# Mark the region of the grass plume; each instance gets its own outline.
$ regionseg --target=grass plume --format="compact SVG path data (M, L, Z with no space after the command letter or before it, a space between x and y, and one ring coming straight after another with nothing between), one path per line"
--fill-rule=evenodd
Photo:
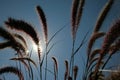
M76 19L77 15L76 17L77 13L77 12L79 4L79 0L73 0L72 7L72 16L71 14L72 20L71 22L72 26L72 34L73 40L75 38L76 30Z
M5 29L1 27L0 28L0 36L9 41L9 43L8 41L6 45L8 45L12 48L18 52L20 52L21 49L23 52L26 52L26 49L20 42L16 41L16 40L13 34L12 34L8 31ZM5 46L5 43L4 44Z
M97 73L98 70L100 66L100 63L103 58L109 50L110 47L112 43L114 43L116 40L120 35L120 20L117 20L111 27L106 34L104 39L103 42L102 47L100 53L100 57L96 66L95 72Z
M85 0L80 0L79 4L78 13L76 19L76 26L77 24L76 30L77 30L82 16L84 4L85 4Z
M74 70L73 68L74 72L74 80L76 80L78 73L78 66L74 66Z
M99 15L95 25L94 32L98 32L100 28L106 17L108 13L109 12L112 5L114 1L115 0L109 0L105 5L101 11Z
M92 47L95 42L95 40L105 35L105 33L103 32L97 32L93 34L90 39L88 43L88 52L87 50L88 56L91 52Z
M0 69L0 74L6 73L10 73L8 72L13 73L19 77L19 80L24 80L24 79L23 75L21 71L15 67L9 66L1 68Z
M22 61L23 60L28 60L26 61L31 62L37 69L37 66L35 62L30 58L24 57L20 57L16 58L12 58L9 60L18 60Z
M27 44L24 38L24 37L19 34L14 34L15 37L19 39L23 42L23 46L24 44L27 49Z
M57 80L58 74L58 63L56 58L54 57L52 57L52 59L54 62L54 71L55 75L54 73L55 79L53 80Z
M65 66L66 68L64 76L64 80L67 80L69 71L68 61L66 59L65 62Z
M7 42L1 42L0 45L0 49L3 49L11 46L11 42L9 41L5 41Z
M99 49L95 49L95 51L94 49L90 55L90 60L92 60L96 55L100 53L101 50Z
M8 18L8 21L5 21L5 25L6 24L8 28L17 30L22 31L29 35L34 41L36 44L37 46L39 43L39 38L37 34L37 33L33 27L33 26L22 20L17 20L12 18Z
M44 34L46 44L48 41L48 34L47 23L45 15L41 7L40 6L36 6L36 8L38 15L39 15L42 26Z

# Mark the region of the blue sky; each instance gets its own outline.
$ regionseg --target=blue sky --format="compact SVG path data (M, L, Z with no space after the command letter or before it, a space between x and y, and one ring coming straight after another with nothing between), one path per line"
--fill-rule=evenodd
M72 0L1 0L0 3L0 26L4 25L4 21L6 21L8 17L12 17L16 19L20 19L25 20L25 21L30 23L35 26L35 28L39 33L42 42L43 39L41 38L43 38L41 34L42 32L41 27L38 16L35 9L36 5L40 5L44 11L46 15L48 26L49 38L58 30L67 23L67 27L60 32L55 38L52 42L53 43L57 42L57 43L51 51L49 55L49 60L48 58L49 63L48 63L50 67L48 68L52 69L53 65L53 63L51 59L52 56L54 56L58 59L59 67L59 80L63 79L65 66L64 64L64 60L68 59L69 60L71 52L72 44L71 39L71 27L70 23L71 17L71 10ZM91 29L90 33L91 33L96 21L98 14L107 0L86 0L85 6L84 8L83 15L81 20L80 27L78 31L77 37L76 48L84 36L85 33L90 29ZM118 0L116 0L116 1L108 14L106 19L102 26L101 30L103 31L107 31L109 26L114 22L114 20L118 19L120 15L119 16L120 12L120 1ZM0 50L0 67L7 64L12 64L12 62L8 61L9 57L15 54L9 54L12 53L16 53L12 50L10 49ZM77 63L80 69L79 70L80 75L79 73L79 77L80 76L82 75L82 70L84 66L83 64L83 60L86 60L86 44L80 51L77 55L76 58L76 65ZM100 43L102 42L98 42L95 47L95 48L102 44ZM84 58L82 60L82 56ZM81 77L77 78L80 79ZM120 65L120 62L118 62L119 63ZM90 37L90 34L89 35ZM4 53L6 54L3 54Z

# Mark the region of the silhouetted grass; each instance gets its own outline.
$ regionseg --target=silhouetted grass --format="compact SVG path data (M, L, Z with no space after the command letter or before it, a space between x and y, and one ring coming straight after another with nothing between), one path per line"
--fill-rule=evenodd
M8 19L5 23L7 29L0 27L0 37L4 38L5 41L4 42L0 42L0 50L4 49L5 48L11 48L15 50L18 54L17 55L18 57L13 56L13 58L10 58L10 60L19 61L19 63L21 62L22 64L15 66L17 67L9 66L1 68L0 69L0 73L1 75L4 73L13 73L19 77L19 80L23 80L26 79L27 75L29 75L29 80L33 80L38 78L41 80L47 80L48 74L47 75L48 72L54 75L54 80L59 80L59 76L58 78L59 72L59 68L62 68L57 64L59 64L56 57L52 57L53 63L54 61L53 70L50 70L48 66L48 55L53 48L56 43L53 43L51 46L50 44L58 33L64 29L66 25L65 25L57 31L55 32L51 38L48 38L48 31L47 20L45 14L43 10L40 6L36 6L36 10L39 16L40 20L41 25L42 24L41 28L42 27L45 41L44 46L45 44L45 51L41 52L40 45L40 40L37 32L32 25L22 20L12 19L14 18L8 18ZM120 50L120 19L116 20L115 22L110 28L107 32L104 32L100 31L101 26L102 28L103 23L107 17L107 15L109 12L114 2L114 0L108 0L102 9L97 19L92 33L88 41L86 52L87 58L84 67L82 80L104 80L105 78L105 76L102 71L111 58L116 52ZM63 75L64 79L65 80L78 80L78 77L80 77L79 73L78 69L79 71L80 66L77 65L80 63L76 64L75 65L75 60L76 54L80 54L80 50L86 42L86 38L88 38L88 35L89 31L88 31L80 42L76 44L77 32L80 25L79 25L82 18L82 16L86 0L73 0L72 4L71 19L71 25L72 31L71 29L72 37L72 43L71 41L72 47L70 56L70 60L65 60L65 70ZM32 37L31 38L37 46L38 60L39 63L38 64L33 60L31 56L32 52L32 50L29 50L29 46L28 40L25 39L25 36L18 33L12 33L11 30L13 30L13 29L20 32L21 33L25 32L28 36ZM96 40L100 38L103 37L103 42L101 47L96 49L94 49L94 43L96 43ZM24 65L25 70L29 72L26 72L26 76L24 76L22 72L21 65ZM28 51L27 55L23 55L24 52L25 54L28 50L31 51L30 54ZM43 57L41 57L41 53L44 53ZM34 70L38 70L36 72L34 75ZM43 76L43 71L45 71L44 74Z

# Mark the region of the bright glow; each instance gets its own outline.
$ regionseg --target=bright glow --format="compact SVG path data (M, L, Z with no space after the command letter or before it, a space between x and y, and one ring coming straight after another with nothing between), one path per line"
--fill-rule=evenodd
M37 45L33 43L32 46L32 48L33 52L37 52L38 50L38 46ZM41 45L40 45L39 47L42 53L43 49Z
M32 50L35 52L37 52L37 48L38 49L36 44L32 44Z
M116 73L120 72L120 71L116 70L109 70L105 69L101 69L98 71L109 72L116 72Z

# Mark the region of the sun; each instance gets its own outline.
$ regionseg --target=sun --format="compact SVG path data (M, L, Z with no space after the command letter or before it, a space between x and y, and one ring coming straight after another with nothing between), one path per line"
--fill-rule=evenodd
M32 48L33 52L37 52L38 51L38 47L39 47L41 52L43 51L43 47L44 46L40 45L39 46L34 43L32 43Z

